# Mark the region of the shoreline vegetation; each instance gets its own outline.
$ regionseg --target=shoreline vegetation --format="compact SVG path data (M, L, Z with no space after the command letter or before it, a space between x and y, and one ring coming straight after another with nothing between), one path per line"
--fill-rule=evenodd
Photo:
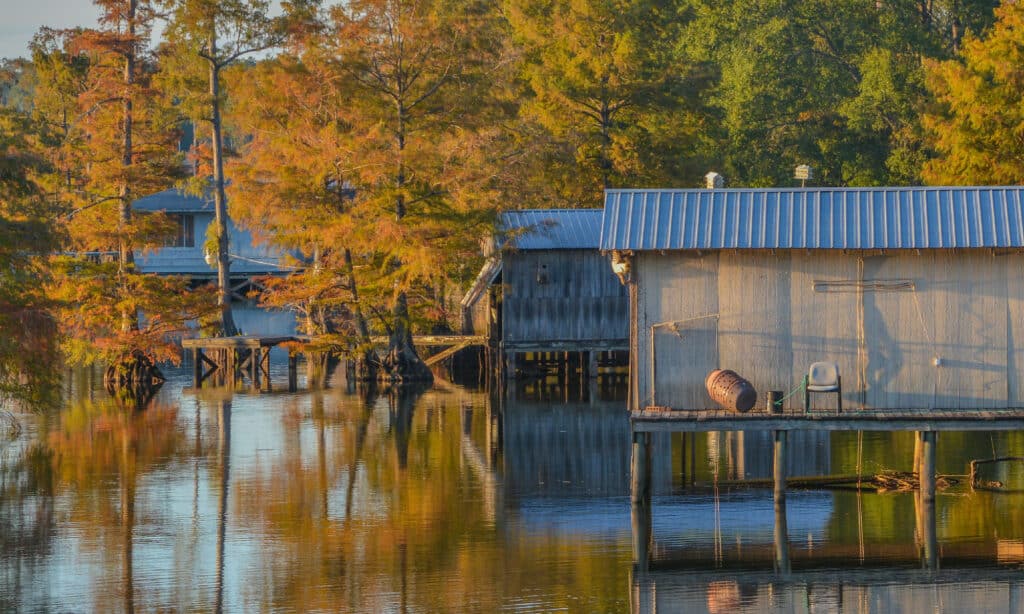
M128 381L141 366L179 357L171 339L197 320L208 335L235 335L230 298L229 221L296 257L294 273L266 281L260 304L294 311L303 333L329 341L331 350L356 362L359 378L399 383L432 379L411 341L416 333L451 334L459 323L458 301L482 263L481 238L494 236L498 212L513 208L598 207L607 187L696 187L709 169L724 175L726 187L794 186L793 167L810 165L815 186L1002 185L1024 182L1022 81L1024 5L983 0L874 3L822 0L800 3L687 0L629 2L496 0L450 3L428 0L293 1L274 7L264 0L96 0L100 21L65 30L42 28L30 43L31 57L0 60L0 380L0 394L36 407L52 401L58 363L115 365L110 381ZM173 187L212 199L217 219L203 245L217 267L218 283L192 289L187 280L139 274L133 253L161 248L180 231L173 216L132 211L134 200ZM76 256L89 252L116 253L109 263ZM383 352L373 351L370 335L389 338Z

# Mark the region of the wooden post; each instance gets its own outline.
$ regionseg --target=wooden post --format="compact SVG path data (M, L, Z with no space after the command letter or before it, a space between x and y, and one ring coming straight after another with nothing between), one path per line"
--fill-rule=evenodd
M258 346L250 349L250 376L251 388L253 392L260 392L260 379L259 375L260 363L260 355L261 351Z
M785 461L786 453L787 431L777 430L774 433L773 465L774 485L774 496L776 501L784 501L785 497L786 483L786 466Z
M201 387L203 370L203 354L202 349L198 347L194 347L192 352L193 356L193 367L194 387L197 388Z
M925 431L920 433L921 445L921 470L919 479L921 496L923 502L934 501L936 483L935 479L936 465L936 432L932 431Z
M696 432L692 432L690 435L690 482L691 486L696 486Z
M288 392L297 392L297 354L290 352L288 360Z
M687 433L682 431L681 436L681 456L680 454L681 461L680 465L681 473L681 484L685 487L687 483Z
M264 378L263 383L263 388L268 392L272 392L272 382L270 372L270 347L265 348L261 348L261 356L260 367Z
M921 468L921 431L915 431L914 452L912 472L918 475L920 480Z
M631 502L635 505L649 505L651 494L651 463L650 434L633 432L631 480Z
M225 376L227 380L227 384L233 389L237 381L236 364L238 350L235 348L229 348L225 350Z

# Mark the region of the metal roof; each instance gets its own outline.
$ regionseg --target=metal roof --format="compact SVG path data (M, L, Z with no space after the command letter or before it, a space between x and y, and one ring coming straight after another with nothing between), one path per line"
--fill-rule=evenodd
M578 249L598 249L601 233L602 209L535 209L508 211L502 214L499 221L499 230L507 236L507 246L521 250Z
M175 189L169 189L139 199L133 202L132 206L133 210L142 211L164 211L169 213L188 212L213 212L214 206L212 196L208 199L185 193Z
M814 249L906 249L1007 248L1024 247L1024 187L926 187L687 190L607 190L600 245L602 250L649 250L803 248Z

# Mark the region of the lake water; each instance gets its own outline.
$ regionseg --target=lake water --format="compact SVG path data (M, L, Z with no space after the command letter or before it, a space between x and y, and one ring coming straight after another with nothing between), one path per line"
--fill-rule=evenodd
M775 507L770 487L737 487L731 481L770 477L772 437L766 433L656 436L652 514L633 514L629 500L630 435L621 386L521 386L501 400L465 387L441 383L430 390L391 394L349 390L340 382L330 390L261 394L185 390L191 384L188 365L168 370L169 380L145 411L124 410L105 395L96 373L76 372L66 383L67 404L58 412L22 417L23 434L0 445L0 611L49 612L220 611L465 612L1024 612L1024 493L971 492L963 483L939 493L931 516L912 494L792 489L782 510ZM790 475L845 474L911 468L913 434L791 434ZM970 459L1024 454L1024 434L943 434L938 443L940 474L965 474ZM1021 489L1018 467L1006 464L989 477ZM273 370L279 386L287 379L280 363Z

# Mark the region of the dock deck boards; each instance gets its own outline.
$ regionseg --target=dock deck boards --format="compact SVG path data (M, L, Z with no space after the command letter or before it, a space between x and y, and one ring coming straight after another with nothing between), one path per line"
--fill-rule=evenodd
M814 410L808 413L802 411L779 413L769 413L762 410L743 413L726 410L679 410L663 407L649 407L631 412L631 421L634 432L688 431L692 432L766 430L814 430L837 431L859 430L890 431L975 431L1024 430L1024 408L986 409L889 409L845 410L841 413L834 410Z
M241 335L229 337L212 337L188 339L182 339L181 344L184 349L216 349L272 347L285 342L301 341L298 336L273 336Z

